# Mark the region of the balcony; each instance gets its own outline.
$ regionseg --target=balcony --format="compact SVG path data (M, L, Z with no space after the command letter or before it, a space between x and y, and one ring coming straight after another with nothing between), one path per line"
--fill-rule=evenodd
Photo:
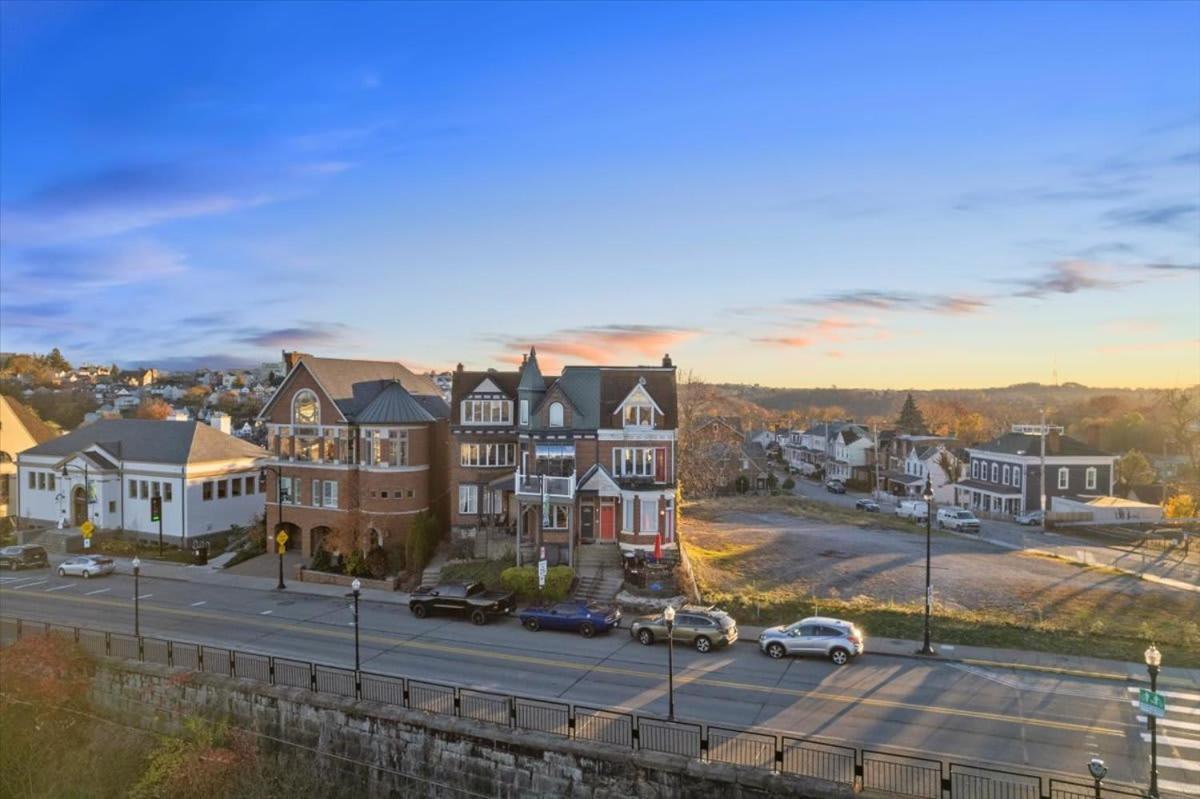
M540 498L544 494L553 499L573 499L576 491L576 476L574 472L567 476L557 476L537 474L526 474L517 470L515 479L516 487L516 492L519 497L533 497Z

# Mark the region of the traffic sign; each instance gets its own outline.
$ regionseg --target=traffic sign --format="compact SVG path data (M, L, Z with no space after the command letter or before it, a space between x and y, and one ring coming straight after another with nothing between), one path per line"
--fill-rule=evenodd
M81 533L85 539L89 539L92 535L95 529L95 525L89 520L85 520L80 526Z
M1156 718L1165 718L1166 712L1165 700L1162 694L1143 688L1139 690L1139 710L1148 716L1152 716Z
M277 543L277 554L281 555L285 554L286 550L284 543Z
M548 569L548 563L545 559L538 561L538 584L539 590L544 588Z
M90 549L91 545L91 538L86 536L83 540L83 545L85 549Z
M150 520L153 522L157 522L161 521L161 507L162 501L161 496L155 496L150 498Z
M289 538L286 532L282 530L280 530L275 537L275 540L281 548L285 545Z

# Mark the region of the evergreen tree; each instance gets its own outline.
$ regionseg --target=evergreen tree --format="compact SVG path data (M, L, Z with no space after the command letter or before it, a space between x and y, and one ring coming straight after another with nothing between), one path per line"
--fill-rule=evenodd
M69 371L71 366L62 355L59 348L55 347L45 358L45 362L47 366L56 371Z
M915 403L910 392L907 396L896 423L897 427L904 433L915 435L927 434L928 430L923 415Z

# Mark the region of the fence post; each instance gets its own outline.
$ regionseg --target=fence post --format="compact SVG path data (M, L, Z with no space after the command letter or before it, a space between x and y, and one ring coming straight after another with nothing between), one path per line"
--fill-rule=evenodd
M708 754L709 744L708 734L709 728L708 726L701 726L700 755L699 759L703 762L709 760Z
M576 721L575 706L568 703L567 738L571 739L576 737Z
M73 637L74 643L78 644L80 639L80 627L73 627Z
M168 667L174 667L173 656L173 643L171 639L167 639L166 643L167 655L167 663Z
M18 640L22 637L22 633L23 629L22 619L18 618L16 620L16 637Z
M268 685L275 685L275 660L274 656L268 656Z
M111 633L106 631L104 634L105 636L105 656L111 656Z
M457 717L461 717L461 701L460 688L456 687L453 689L454 705L454 715Z
M310 690L315 693L318 692L317 678L315 669L316 669L315 663L311 662L309 663L310 677Z
M236 662L235 653L233 649L228 650L229 669L230 675L236 678L237 677L236 670Z
M631 713L631 747L636 750L640 749L640 717Z
M508 699L510 726L515 728L517 725L517 713L516 704L517 700L515 696L509 694Z

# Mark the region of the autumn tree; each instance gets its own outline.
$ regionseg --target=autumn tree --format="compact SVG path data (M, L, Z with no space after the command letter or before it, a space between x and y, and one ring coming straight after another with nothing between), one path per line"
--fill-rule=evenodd
M1121 484L1127 489L1133 486L1148 485L1155 481L1155 470L1149 461L1142 453L1135 449L1131 449L1118 460L1118 478Z
M1196 501L1190 494L1180 493L1167 500L1164 506L1164 513L1166 517L1175 519L1182 518L1195 518L1198 514L1198 509Z
M722 458L714 457L714 451L720 443L719 431L720 425L709 423L712 417L705 411L714 405L718 390L689 371L679 383L678 400L679 417L678 423L677 477L686 495L692 498L713 495L724 483Z
M921 412L914 400L911 393L908 394L896 422L896 427L905 433L913 435L922 435L928 433L928 428Z
M191 407L201 407L211 392L209 388L205 386L197 385L188 389L180 400L183 405Z
M947 476L948 481L952 484L956 484L962 479L964 471L964 464L946 449L941 449L936 459L936 464Z
M63 357L59 349L55 346L45 358L45 365L51 369L58 371L69 371L71 367L70 363Z
M1168 439L1183 454L1189 458L1192 480L1200 480L1200 389L1185 390L1181 389L1169 389L1162 392L1159 398L1159 405L1164 415Z
M173 408L167 403L161 399L152 397L142 399L135 412L135 418L153 420L166 420L173 412Z

